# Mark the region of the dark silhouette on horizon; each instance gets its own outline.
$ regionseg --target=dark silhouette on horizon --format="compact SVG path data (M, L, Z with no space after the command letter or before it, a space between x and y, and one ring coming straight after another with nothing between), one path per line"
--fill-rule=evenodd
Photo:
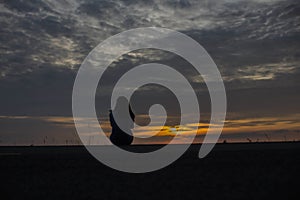
M112 132L110 136L110 141L115 145L120 146L125 145L129 145L133 142L133 137L131 129L133 129L134 125L133 123L135 119L135 116L128 101L125 97L119 97L117 101L116 105L113 111L109 109L109 115L110 123L112 128ZM116 117L121 120L118 125L115 120ZM128 111L129 113L131 119L128 119Z

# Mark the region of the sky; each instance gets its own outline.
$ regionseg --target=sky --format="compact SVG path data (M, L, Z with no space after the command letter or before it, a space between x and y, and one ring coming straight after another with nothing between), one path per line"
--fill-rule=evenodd
M291 141L300 139L300 80L300 4L298 0L213 0L209 1L183 0L160 1L156 0L119 0L115 1L103 0L5 0L0 2L0 127L0 145L61 144L79 144L72 116L72 91L75 78L80 65L91 50L107 38L123 31L141 27L162 27L172 29L186 34L198 42L206 49L217 65L224 81L227 95L227 115L220 141ZM187 75L187 78L195 89L200 103L201 117L199 124L186 124L177 128L180 136L177 142L182 144L188 137L192 127L200 126L195 142L201 142L209 125L210 101L207 89L201 77L194 72L185 60L171 53L152 49L132 52L122 56L112 64L100 81L96 96L96 108L101 126L109 136L110 128L108 121L109 95L114 84L122 74L138 64L157 62L171 66ZM132 100L138 123L145 126L149 121L147 111L152 103L160 103L165 106L168 114L166 126L162 130L158 127L140 127L134 134L147 137L157 130L157 135L147 139L135 139L134 143L166 143L174 137L173 128L176 128L178 112L177 103L171 93L165 89L156 85L148 85L136 92ZM83 119L96 134L99 127L98 123ZM141 96L146 99L142 104L138 100ZM93 144L93 136L89 134L88 138Z

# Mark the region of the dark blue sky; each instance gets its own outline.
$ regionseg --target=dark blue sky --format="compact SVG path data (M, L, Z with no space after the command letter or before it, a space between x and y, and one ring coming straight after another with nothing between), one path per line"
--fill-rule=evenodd
M97 0L35 0L31 1L5 0L0 2L0 94L0 141L4 144L42 142L45 137L53 138L47 142L61 141L74 136L74 128L72 122L71 98L73 83L80 64L90 51L99 43L108 37L128 29L153 26L169 28L185 33L203 45L219 67L226 87L228 99L228 114L227 118L228 138L244 140L248 137L266 139L265 134L271 134L273 138L282 139L286 133L290 139L299 139L300 122L299 118L300 110L300 77L300 4L298 0L219 0L207 1L185 0L176 1L134 0L115 1ZM130 66L146 62L157 61L188 71L187 64L175 56L157 51L142 51L137 54L125 55L114 63L114 69L109 73L119 75ZM203 98L204 115L209 113L207 92L204 88L198 92ZM203 85L202 80L191 74L190 79L196 88ZM229 129L241 126L240 131ZM109 77L105 83L113 81ZM107 95L104 91L100 96Z

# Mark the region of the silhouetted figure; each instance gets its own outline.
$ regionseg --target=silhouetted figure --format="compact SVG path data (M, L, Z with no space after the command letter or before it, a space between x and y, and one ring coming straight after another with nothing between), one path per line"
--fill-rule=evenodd
M109 114L110 122L112 128L112 132L110 136L110 139L112 143L118 146L125 145L129 145L133 142L133 138L131 130L134 126L133 121L134 123L135 116L131 109L130 105L128 101L125 97L119 97L117 101L116 105L113 111L111 109ZM115 119L119 119L118 123L117 123Z

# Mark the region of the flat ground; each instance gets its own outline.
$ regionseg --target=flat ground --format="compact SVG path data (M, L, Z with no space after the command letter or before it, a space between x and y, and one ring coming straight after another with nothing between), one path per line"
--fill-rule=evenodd
M218 144L212 152L204 159L198 159L197 155L201 145L192 145L188 151L178 160L169 166L156 172L141 174L129 174L116 171L100 163L87 152L84 147L0 147L0 155L1 199L102 199L187 199L285 199L300 199L299 183L300 177L300 143L296 143ZM160 146L130 146L138 151L151 150Z

